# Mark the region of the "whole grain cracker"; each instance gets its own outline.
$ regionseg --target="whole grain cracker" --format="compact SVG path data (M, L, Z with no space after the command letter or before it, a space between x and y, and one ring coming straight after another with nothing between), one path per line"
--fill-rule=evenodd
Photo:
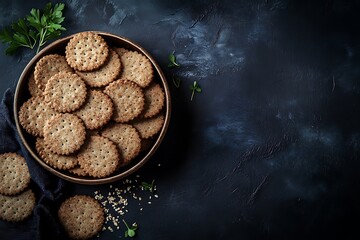
M100 136L90 136L78 155L78 161L80 166L91 176L99 178L108 176L112 174L116 170L120 160L120 156L115 143L107 138Z
M60 72L48 80L44 93L46 103L49 102L50 106L59 112L70 112L75 110L81 107L86 100L87 90L86 86L83 80L76 74L64 72Z
M20 155L16 153L4 153L0 155L0 194L9 195L14 195L19 193L25 189L29 185L30 181L30 175L28 167L26 162L24 158Z
M13 222L17 222L21 221L25 219L31 215L36 203L36 199L35 195L31 189L28 189L20 194L12 196L7 196L0 194L0 219L7 221Z
M153 70L152 65L149 59L144 55L135 51L127 51L129 52L124 52L121 56L120 54L121 62L123 67L122 69L121 78L125 78L135 82L136 83L143 88L147 86L152 82L154 73Z
M160 112L164 105L165 97L164 92L161 87L158 83L153 82L144 90L145 102L144 109L142 113L142 117L149 118L154 116Z
M121 57L124 53L131 51L125 48L120 47L116 47L115 49L114 47L114 51Z
M105 221L105 215L104 210L102 206L98 201L91 197L86 195L75 195L63 201L58 211L58 218L64 229L70 238L77 239L86 239L90 238L94 236L101 231Z
M86 84L92 87L100 87L108 85L111 82L115 80L118 76L121 70L121 63L120 58L116 52L112 50L109 50L109 55L107 60L106 63L99 68L95 70L91 71L76 71L77 74L84 80Z
M139 115L142 111L144 107L144 95L142 89L138 85L131 81L123 79L115 81L111 83L105 88L104 92L109 95L112 100L114 104L114 112L112 118L114 120L117 122L124 123L129 121L133 119Z
M108 138L117 144L118 149L122 160L121 167L126 165L139 154L141 147L141 139L136 129L132 125L128 124L115 123L107 126L101 133L101 135Z
M88 172L85 169L81 168L82 167L78 165L76 166L75 167L68 170L71 173L75 175L84 177L89 176Z
M132 122L133 126L137 129L139 133L141 138L146 139L151 137L158 133L161 129L164 123L164 115L165 114L161 113L151 118L141 118L137 119Z
M54 153L62 155L67 155L73 153L79 149L83 144L85 140L86 134L85 127L81 119L76 116L76 115L68 113L59 114L54 117L46 122L44 129L44 137L45 145Z
M106 94L102 92L95 90L90 90L84 105L78 110L74 112L78 117L82 119L87 129L96 129L101 127L110 121L113 111L113 103L110 97Z
M43 91L39 88L35 82L34 73L35 72L32 72L28 79L28 89L30 93L30 95L34 97L39 96L41 96L43 93Z
M71 72L73 71L69 65L68 65L66 60L65 57L58 54L50 54L43 57L36 63L34 73L34 79L37 86L44 92L46 84L51 77L56 74L60 72Z
M109 54L109 49L107 44L101 36L94 32L83 32L75 34L69 41L66 47L65 53L67 62L70 66L76 70L81 71L90 71L98 68L104 64Z
M36 97L32 97L22 104L19 111L19 121L21 125L26 131L32 135L37 136L44 136L43 129L45 125L45 122L58 114L54 109L50 107L50 105L45 102L45 96L38 96Z
M77 165L77 157L74 155L62 155L56 154L51 151L50 150L48 146L46 146L43 138L38 138L37 137L35 146L38 153L42 160L47 164L57 169L61 170L65 170L73 168Z

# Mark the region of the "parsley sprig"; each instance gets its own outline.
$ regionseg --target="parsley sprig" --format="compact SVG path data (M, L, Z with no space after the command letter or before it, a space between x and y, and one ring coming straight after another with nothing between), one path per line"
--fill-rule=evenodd
M6 51L6 55L12 55L16 52L19 47L26 47L32 49L37 45L36 52L37 54L43 45L44 46L48 40L61 36L61 32L66 30L61 24L66 19L62 16L62 12L65 6L63 3L56 3L53 8L51 3L48 3L45 7L43 11L41 11L38 9L33 9L30 11L30 15L28 15L24 18L19 19L18 22L13 23L10 27L4 28L0 33L0 40L1 42L9 45Z
M125 234L124 234L126 238L129 237L131 238L135 237L137 228L137 224L135 223L134 222L130 228L124 219L121 220L124 222L124 223L127 229L125 232Z
M156 187L154 183L155 183L155 179L153 179L151 183L146 182L142 182L141 185L142 189L145 190L150 191L152 194L156 189Z
M198 83L196 82L198 81L194 81L193 84L190 85L191 95L191 99L190 99L192 102L195 93L198 92L196 93L201 93L202 91L202 90Z

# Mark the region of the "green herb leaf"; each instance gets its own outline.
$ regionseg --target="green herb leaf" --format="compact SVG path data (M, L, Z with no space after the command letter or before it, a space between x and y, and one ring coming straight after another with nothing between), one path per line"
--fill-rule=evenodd
M155 178L151 183L143 182L142 181L141 186L143 189L144 190L150 191L152 194L155 190L155 186L156 187L154 184L155 182Z
M135 223L134 222L130 228L124 219L121 220L124 222L124 223L127 229L124 234L126 238L129 237L133 238L134 236L135 238L136 232L135 232L137 229L137 224Z
M62 16L62 12L65 6L63 3L58 3L52 9L52 4L48 2L42 12L38 9L31 9L30 14L23 18L18 20L18 22L11 24L11 28L4 28L0 33L0 38L1 42L9 45L6 50L6 54L14 54L19 47L27 47L33 49L37 43L38 46L36 52L37 54L41 47L49 40L60 36L62 31L67 30L60 24L66 19Z
M192 102L195 92L200 93L202 92L202 90L198 83L196 82L198 81L194 81L193 84L190 85L191 95L190 101L191 100Z
M181 83L181 79L176 76L175 75L174 73L172 77L173 84L174 84L176 88L179 88Z
M172 53L168 55L169 62L168 67L179 67L180 65L176 62L176 58L174 54Z

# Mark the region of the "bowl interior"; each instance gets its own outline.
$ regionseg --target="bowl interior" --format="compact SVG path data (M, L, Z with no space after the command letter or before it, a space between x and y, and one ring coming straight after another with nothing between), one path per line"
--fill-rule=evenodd
M35 149L36 138L27 133L22 127L19 122L18 113L21 105L31 97L27 86L29 78L36 64L43 56L56 53L61 55L65 55L65 48L72 35L58 40L50 44L36 55L28 64L23 71L17 85L14 98L14 114L16 126L21 139L26 148L37 162L47 170L59 177L72 182L91 185L108 183L116 181L125 177L131 174L140 168L154 153L162 142L169 124L170 119L171 105L169 88L165 77L160 67L148 52L140 46L132 41L126 38L109 33L96 31L99 35L103 37L110 47L122 47L142 53L151 61L154 71L154 81L158 83L163 87L165 95L165 103L164 107L165 119L163 126L159 133L155 136L151 145L147 150L141 153L128 165L119 169L117 172L108 177L102 178L82 177L74 175L66 171L58 170L46 164L38 155Z

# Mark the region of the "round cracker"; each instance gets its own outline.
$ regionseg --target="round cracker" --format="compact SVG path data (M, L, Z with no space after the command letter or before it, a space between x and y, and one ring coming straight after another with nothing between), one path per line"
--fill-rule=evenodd
M37 136L44 136L43 129L46 121L59 114L45 102L45 96L39 96L37 97L32 97L25 102L20 108L19 113L19 121L21 125L26 131L32 135Z
M126 165L139 154L141 147L141 139L136 129L132 125L128 124L115 123L106 127L101 133L101 135L108 138L117 144L118 149L122 160L121 165L122 166Z
M124 123L129 121L133 119L139 115L142 111L144 107L144 95L142 89L138 85L133 82L124 79L120 79L115 81L111 83L106 87L104 91L112 100L114 104L114 112L112 118L114 120L117 122Z
M35 82L34 74L33 71L28 79L28 89L30 93L30 94L32 97L41 96L43 93L43 91L39 88Z
M129 80L133 81L143 88L147 86L152 82L154 73L153 72L152 64L148 58L142 54L135 51L128 51L120 55L121 61L123 67L122 69L121 78L125 78Z
M56 154L51 151L50 150L48 146L46 146L43 138L38 138L37 137L35 146L37 151L39 155L45 163L57 169L61 170L65 170L73 168L77 165L77 157L74 155L62 155Z
M78 117L82 119L87 129L97 129L109 122L113 113L113 103L110 97L104 93L96 90L90 90L87 97L85 104L78 110L74 112Z
M163 107L164 106L165 96L164 92L161 87L158 83L153 82L146 88L144 92L145 100L144 111L143 109L142 115L143 117L148 118L152 117L159 113Z
M25 191L18 195L13 196L9 196L1 195L0 193L0 219L7 221L13 222L17 222L21 221L25 219L31 215L36 203L36 199L35 195L31 189Z
M67 170L71 173L75 175L84 177L89 176L89 175L86 170L85 171L82 167L81 169L81 166L78 165L74 167L74 168Z
M46 122L44 129L44 137L45 145L54 153L62 155L67 155L73 153L79 149L83 145L86 136L85 127L81 119L76 116L76 115L68 113L63 114L59 114L54 117Z
M119 47L116 48L114 48L114 51L120 56L121 56L125 53L131 51L125 48Z
M139 133L141 138L146 139L151 137L158 133L161 129L164 123L164 114L162 113L159 114L151 118L143 118L137 119L132 122L133 126L137 129Z
M17 194L25 189L29 185L30 181L30 175L28 167L24 158L20 155L16 153L4 153L0 155L0 194L8 195L12 195Z
M90 71L98 68L104 64L109 54L109 49L107 44L103 38L99 35L93 32L82 32L74 35L69 41L67 45L65 50L66 60L70 66L76 70L81 71Z
M72 71L71 67L67 64L65 57L58 54L50 54L43 57L36 63L34 73L34 79L37 86L43 91L45 90L45 87L49 79L54 75L60 72L72 72Z
M81 150L78 155L78 160L80 167L84 169L90 176L97 177L99 178L108 176L114 172L119 164L120 157L115 143L107 138L100 136L90 136L84 146Z
M59 220L69 237L75 239L86 239L90 238L94 236L101 231L102 227L105 222L105 215L104 210L102 206L98 201L91 197L86 195L76 195L66 199L61 205L58 211Z
M16 153L5 153L0 155L0 194L9 195L13 195L17 194L25 189L29 185L30 181L30 175L28 167L26 162L24 158L20 155Z
M81 107L86 100L87 90L86 86L84 82L77 74L62 72L60 72L48 80L44 93L46 102L49 102L50 106L59 112L70 112L75 110Z
M92 71L80 72L82 71L76 71L77 74L84 80L86 84L92 87L100 87L108 85L111 82L115 80L118 76L121 70L121 65L120 58L116 52L112 50L109 50L109 56L106 63L104 65L97 69Z

